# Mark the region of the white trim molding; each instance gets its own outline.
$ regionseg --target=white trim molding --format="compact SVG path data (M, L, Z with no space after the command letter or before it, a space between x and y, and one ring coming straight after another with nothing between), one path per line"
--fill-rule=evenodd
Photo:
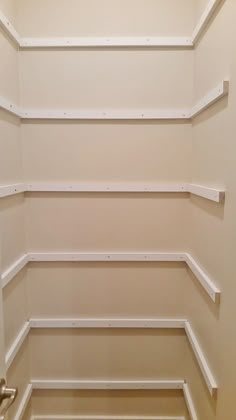
M27 187L26 184L22 183L18 183L16 184L4 185L0 185L0 198L2 198L10 196L17 194L24 193L27 191Z
M134 253L127 252L123 253L117 252L106 253L102 252L86 253L82 252L74 253L62 252L48 253L33 252L28 254L29 256L29 262L71 262L151 262L185 262L185 253L171 252L141 253L138 252Z
M24 414L31 397L32 393L32 389L33 389L31 382L30 384L28 384L25 392L23 396L19 405L19 407L15 415L14 420L21 420Z
M30 322L31 328L41 329L50 328L57 328L61 329L68 328L72 329L76 328L83 329L90 329L102 328L113 329L117 328L126 329L132 328L133 329L181 329L185 328L186 319L154 319L156 318L147 319L133 318L135 319L123 318L118 319L114 318L109 319L103 318L100 319L96 318L64 319L51 319L45 318L43 319L31 319Z
M185 331L189 341L189 343L198 363L200 369L204 378L206 384L211 395L211 396L216 397L218 387L213 375L211 371L204 355L195 335L189 321L185 320Z
M193 400L191 395L189 387L187 383L184 383L183 388L183 392L187 407L190 415L190 419L193 420L198 420L198 418L195 407L194 406Z
M44 318L42 319L31 319L25 323L22 329L19 333L10 349L6 355L6 367L9 368L19 350L31 329L95 329L165 329L184 329L191 348L193 352L211 396L216 396L218 387L216 382L207 362L191 326L188 320L184 319L155 319L157 318L146 319L134 318L136 319L122 318L119 319L115 318L108 319L104 318L99 319L95 318L57 319Z
M169 193L189 193L221 204L225 198L225 190L213 188L199 185L182 183L168 183L162 184L158 183L128 182L117 183L119 182L107 183L102 182L94 183L88 182L86 183L38 183L22 184L0 185L0 198L4 198L10 196L21 193L32 192L32 193L41 192L53 192L83 193L81 192L90 193Z
M8 19L3 13L4 12L0 11L0 26L11 39L12 40L14 41L17 46L20 46L21 42L21 38L20 36L14 27Z
M183 394L189 413L191 420L198 420L198 419L189 388L187 384L184 380L152 381L89 381L45 380L31 380L25 391L14 420L21 420L27 407L27 405L31 397L33 390L43 389L50 390L56 389L65 390L91 390L89 389L96 390L119 390L121 389L128 390L182 390ZM127 415L118 416L114 415L110 416L88 415L58 415L33 415L30 420L185 420L185 416L133 416Z
M224 97L228 95L229 91L229 81L225 80L223 80L223 81L219 83L219 85L214 88L210 91L198 102L197 102L191 110L191 118L194 118L213 105L217 102Z
M190 184L189 183L188 188L189 193L215 202L217 203L221 203L224 202L225 198L225 192L223 189L219 189L207 187L195 184Z
M102 415L104 416L98 415L33 415L32 417L31 415L31 420L185 420L185 417L181 416L140 416L124 415L120 416L114 415Z
M55 109L22 109L19 115L22 120L71 120L185 120L191 119L191 112L187 109L116 109L112 110L108 109L107 110L101 109L67 109L63 110Z
M31 381L34 389L44 389L48 390L55 389L71 390L80 389L88 389L99 390L97 389L114 390L120 389L129 390L143 390L147 389L158 390L174 390L179 389L183 391L183 395L188 409L191 420L198 420L198 419L194 405L189 388L187 384L184 380L153 381L86 381L81 381L73 380L75 381L59 380L35 380L37 379Z
M189 192L188 184L184 183L165 183L161 184L152 182L153 183L133 182L114 182L110 183L100 182L87 182L83 183L76 183L78 184L70 183L31 183L27 185L27 191L30 192L97 192L107 192L134 193L178 193L185 193Z
M3 288L23 269L28 262L100 262L169 262L185 262L214 303L219 304L221 293L218 288L199 264L189 253L183 252L180 253L176 252L171 252L131 253L103 253L97 252L91 253L75 252L71 253L63 252L53 252L49 253L31 252L33 253L24 254L6 270L2 273L1 278Z
M206 94L195 106L189 109L176 109L172 110L168 109L160 110L162 109L142 110L101 110L97 109L93 110L89 109L85 110L81 109L67 110L24 109L19 108L9 101L2 97L0 97L0 108L18 117L22 120L36 119L37 120L116 120L191 120L211 106L223 97L228 95L229 91L229 80L224 80L219 83L219 85Z
M108 380L110 381L102 380L52 380L32 379L31 381L33 389L62 390L174 390L183 389L184 381L182 380Z
M131 37L116 37L112 36L110 37L39 37L23 37L20 41L20 48L25 49L49 48L52 49L61 48L65 49L76 48L144 48L176 48L174 49L182 48L189 49L193 48L192 38L185 36L161 37L149 36L137 37L139 36Z
M209 23L212 19L217 10L219 9L220 5L222 5L225 0L209 0L209 1L198 22L193 32L192 37L192 42L194 46L195 46L203 34L207 27Z
M225 0L209 0L209 1L191 36L159 37L148 36L138 37L57 37L21 37L6 16L0 11L0 25L6 33L16 44L20 48L26 49L49 48L62 48L66 49L75 48L125 48L165 48L179 48L192 49L197 43L216 13L220 6Z
M22 114L20 107L4 97L0 96L0 109L4 110L12 115L13 115L19 118L22 118L23 115Z
M2 272L1 277L1 284L2 288L6 287L15 276L27 265L29 259L28 254L24 254L18 258L15 262L4 271Z
M199 264L189 253L185 253L185 261L187 265L192 272L196 277L201 285L213 301L214 303L218 304L220 303L220 299L221 293L219 289L210 278L208 275L202 268Z
M5 358L5 360L6 370L7 368L8 370L12 363L20 349L29 333L31 326L29 321L27 321L22 328L15 339L10 348L7 352Z
M81 183L77 184L67 183L31 183L27 185L27 191L30 192L105 192L109 193L118 192L123 193L127 192L132 193L190 193L219 203L224 201L225 195L225 190L213 188L194 184L178 183L173 184L167 183L163 184L157 183L137 183L124 182L120 183L116 182L110 183L98 182L100 183Z

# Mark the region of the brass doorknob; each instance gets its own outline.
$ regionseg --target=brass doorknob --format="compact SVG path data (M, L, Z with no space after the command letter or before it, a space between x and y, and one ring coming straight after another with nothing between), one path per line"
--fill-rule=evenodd
M6 414L8 410L15 400L17 396L18 391L17 388L13 388L7 387L5 379L2 378L1 380L0 378L0 407L1 405L4 400L8 400L7 404L4 406L2 410L1 411L1 406L0 409L0 418L3 419Z

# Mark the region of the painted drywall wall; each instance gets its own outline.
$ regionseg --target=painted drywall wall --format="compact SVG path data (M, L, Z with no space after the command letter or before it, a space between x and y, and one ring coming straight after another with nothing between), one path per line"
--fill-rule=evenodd
M33 378L40 379L64 379L111 380L117 379L122 380L149 378L153 381L157 378L172 378L177 379L185 374L186 343L187 339L183 330L165 330L161 331L149 330L138 331L134 330L112 330L102 329L98 330L58 329L34 329L30 335L31 357L31 373ZM175 356L173 359L173 348L175 348ZM60 348L60 352L55 351Z
M55 407L57 407L57 413L61 413L62 416L73 415L79 412L83 415L110 415L110 413L119 416L123 416L127 415L132 416L156 416L157 412L164 416L172 416L185 415L186 420L189 419L184 400L181 391L94 391L43 391L33 391L32 404L34 415L55 415Z
M21 100L26 107L53 108L119 108L123 109L185 107L192 103L192 87L193 51L122 50L90 50L83 49L67 51L24 51L20 52L21 66ZM188 179L191 147L189 140L190 132L190 124L140 123L128 122L54 123L28 123L22 125L24 168L27 179L39 181L79 181L87 180L104 181L137 180L149 181L157 179L161 181L184 180ZM169 13L170 7L169 2L154 1L150 2L135 2L116 3L104 2L98 6L98 2L70 2L70 7L78 11L78 17L83 19L84 35L88 36L92 34L91 22L94 29L103 27L98 16L107 12L107 19L115 28L114 18L122 36L122 21L124 17L137 25L137 33L130 27L130 34L143 35L138 23L146 24L147 31L151 26L151 21L155 15L155 27L164 36L164 24L178 35L178 26L181 20L181 31L191 32L193 25L193 9L190 2L180 2L172 4L173 15ZM23 1L19 5L22 30L32 24L31 35L37 35L37 24L42 16L41 29L46 33L49 26L47 22L53 10L60 16L61 28L55 28L52 34L66 36L69 32L65 26L65 7L68 12L68 3L60 2L55 9L54 2L35 4ZM85 17L93 10L98 19L96 24ZM67 23L72 22L71 11L66 14ZM79 31L82 26L77 24L77 35L82 35ZM157 25L156 19L160 19L162 25ZM170 26L168 18L174 19ZM178 63L178 72L176 72L176 59ZM54 24L58 19L53 19Z
M186 317L186 302L183 292L186 288L189 278L185 265L180 263L105 263L77 263L33 263L28 266L28 293L29 317L34 318L77 318L128 317L132 318L139 317L147 318L152 317L160 318L165 316L182 318Z
M2 269L4 270L8 268L20 256L25 253L25 239L24 216L24 198L22 194L18 194L20 195L8 197L1 200L0 208L0 212L2 228L2 234L1 238L2 242Z
M151 250L164 251L170 250L179 251L186 248L188 233L187 227L182 229L183 224L187 222L189 216L188 207L189 201L187 195L167 194L128 194L84 193L80 194L74 193L61 193L55 194L45 193L29 193L27 197L27 210L26 233L28 249L35 252L66 252L84 252L135 251ZM170 232L166 236L166 229ZM154 230L156 234L152 235Z
M131 51L111 50L81 50L53 51L20 51L21 104L26 108L69 109L138 109L187 108L191 106L193 95L192 75L193 67L193 51L157 51L153 50ZM176 63L178 63L178 73L176 69Z
M134 122L69 122L54 122L37 124L28 122L23 124L21 128L24 145L23 152L25 177L32 182L142 182L188 182L190 178L190 168L191 162L190 157L192 144L189 140L191 134L191 128L189 124Z
M19 256L25 252L24 202L24 196L21 194L14 196L0 199L0 225L1 272L9 267ZM0 185L22 182L23 178L22 163L22 150L20 136L20 123L19 119L1 110L0 115ZM3 355L8 351L10 347L27 317L26 310L25 272L21 272L8 287L1 291L1 303L3 307L3 314L4 328L0 329L5 339L4 349L0 348ZM8 37L0 29L0 53L1 57L0 76L0 95L19 105L19 86L18 49ZM18 387L19 393L16 401L9 413L9 419L14 419L29 380L29 366L28 345L26 341L7 372L7 384L11 387ZM7 1L0 1L0 9L17 28L15 2Z
M228 100L224 100L195 120L193 127L193 182L222 186L227 190L225 205L213 206L209 203L197 198L192 199L192 248L196 258L202 261L208 272L212 273L216 282L222 290L222 300L218 311L213 312L211 306L201 311L200 302L191 303L191 319L201 341L217 379L219 386L218 398L213 411L209 419L235 419L235 409L234 398L236 385L235 380L235 367L233 361L233 354L235 354L235 338L233 333L234 301L235 257L233 251L235 247L235 220L234 216L236 203L235 196L235 141L234 137L235 82L236 70L234 58L235 44L235 27L233 19L236 5L234 1L228 0L224 4L208 31L197 47L195 55L195 76L196 96L200 97L203 91L208 87L213 86L216 80L229 77L231 88ZM201 416L205 418L205 408L201 402L197 384L193 382L192 387Z
M39 2L36 0L17 0L20 32L27 36L108 36L112 35L123 36L136 36L155 35L165 36L178 35L182 36L189 35L193 27L194 15L193 0L179 0L175 1L169 0L123 0L110 2L109 0L70 0L69 2L65 0L43 0Z

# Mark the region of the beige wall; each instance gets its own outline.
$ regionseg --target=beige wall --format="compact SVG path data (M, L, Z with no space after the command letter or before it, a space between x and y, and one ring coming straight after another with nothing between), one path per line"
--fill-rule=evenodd
M35 329L30 333L31 357L31 374L34 379L64 379L113 380L117 379L122 380L150 378L151 381L157 378L176 379L185 376L185 366L187 338L182 330L164 330L160 332L153 330L113 330L101 329L97 330L59 329L44 329L39 330ZM173 348L175 348L175 357L173 357Z
M176 263L99 263L32 263L28 269L28 288L29 310L30 317L35 318L46 317L51 318L108 317L136 317L140 316L147 317L163 317L167 315L171 317L182 317L186 316L185 300L183 292L189 282L189 278L185 265Z
M69 415L73 415L79 412L83 415L109 415L113 412L113 415L148 416L156 416L156 412L164 416L172 416L185 415L186 420L189 420L187 411L181 391L100 391L34 391L32 399L32 405L34 414L47 415L55 415L55 407L57 407L57 412L64 416Z
M141 36L149 35L166 36L177 35L184 36L189 35L193 27L194 13L193 4L193 0L123 0L115 1L103 0L99 1L93 0L53 0L18 0L17 3L19 18L19 23L20 32L26 36L107 36L111 35L122 36Z
M146 250L155 251L180 250L186 248L188 232L187 227L181 228L188 219L188 198L184 195L180 196L175 194L116 194L60 193L56 194L44 193L32 193L27 195L27 226L26 230L27 240L27 247L32 251L53 251L76 251L86 252L101 251L141 251ZM165 235L167 227L169 234ZM156 235L152 235L155 230Z
M235 107L235 61L233 60L235 48L235 27L233 17L236 11L234 1L227 0L196 50L195 57L195 76L196 96L200 97L207 88L214 85L217 80L229 77L231 86L229 100L224 100L195 120L193 128L193 178L194 182L225 187L227 192L225 206L212 206L212 204L199 199L192 199L192 248L195 255L213 275L222 290L222 301L218 312L213 313L211 306L206 310L201 310L200 302L191 303L191 311L190 316L195 329L199 336L220 387L216 408L216 415L208 418L233 420L235 416L235 409L234 398L236 385L235 378L235 367L233 361L233 355L235 351L235 338L233 333L234 305L234 292L235 260L233 252L235 248L235 197L235 179L234 175L235 167L234 111ZM198 403L201 415L204 419L205 408L199 399ZM193 384L194 394L198 395L198 386Z
M193 51L163 51L143 50L139 51L119 50L70 50L64 51L59 49L55 51L34 51L30 50L20 52L21 104L27 108L91 109L95 108L102 109L111 108L126 109L187 108L191 105L193 94L192 88ZM178 60L178 71L176 71L176 60Z
M24 142L23 155L25 177L31 182L68 182L105 181L124 182L128 181L153 182L157 179L161 182L187 182L190 178L191 128L190 124L180 124L129 122L124 123L116 122L91 122L83 123L75 122L71 123L67 122L49 123L23 123L22 128L22 134Z
M20 256L25 253L25 240L24 217L24 198L23 194L19 194L19 195L8 197L1 200L1 205L0 212L2 227L2 269L8 268Z

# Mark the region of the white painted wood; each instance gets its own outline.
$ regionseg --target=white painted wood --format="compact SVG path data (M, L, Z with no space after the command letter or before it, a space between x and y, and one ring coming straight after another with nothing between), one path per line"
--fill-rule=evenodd
M65 390L84 389L91 389L95 390L106 389L110 390L123 389L127 390L138 389L140 390L145 389L166 390L181 389L183 392L189 412L191 420L198 420L188 385L186 384L184 380L153 381L79 381L75 380L71 381L67 380L32 380L31 382L34 389L61 389ZM113 420L113 418L109 416L110 419Z
M218 387L210 369L204 355L195 335L191 326L189 322L187 320L185 323L185 331L192 349L194 353L203 376L206 383L211 396L216 396L217 391Z
M18 409L15 415L14 420L21 420L24 415L26 409L32 394L32 384L28 384L25 392L23 396Z
M132 47L136 48L143 47L154 47L158 48L162 47L177 48L179 47L184 48L189 48L193 47L192 38L190 37L159 37L148 36L144 37L49 37L45 38L41 37L23 37L20 41L20 47L25 49L28 48L87 48L106 47L110 48L115 47L128 48Z
M188 407L188 409L190 417L191 420L199 420L196 412L192 398L189 387L187 383L184 383L183 386L183 391L187 407Z
M42 183L18 184L4 185L0 186L0 198L2 198L19 193L30 192L105 192L109 193L118 192L124 193L126 192L133 193L137 192L144 193L142 192L153 193L189 193L217 202L224 202L225 191L213 188L198 185L182 183L171 184L169 183L164 184L154 183L130 183L126 182L120 183L104 183L98 182L100 183Z
M152 261L155 262L185 262L208 294L215 303L219 303L221 292L214 284L212 280L208 276L190 254L184 252L180 253L176 252L139 253L83 253L79 252L69 253L65 252L45 253L40 253L32 252L34 253L29 253L22 256L6 270L2 274L2 287L5 287L28 262L58 262L62 261L73 262L84 262L88 261L95 262L102 261L133 262L137 261L144 262Z
M169 109L135 110L129 109L125 110L100 110L98 109L94 110L90 109L84 110L85 109L65 110L25 109L21 109L2 97L0 97L0 108L4 109L12 114L17 116L23 120L26 119L49 120L53 119L68 120L174 120L178 119L183 120L190 120L208 108L223 97L227 95L229 91L229 81L224 80L215 88L211 91L191 109L175 109L173 110Z
M3 289L5 287L6 287L9 282L25 267L28 262L28 254L24 254L18 258L9 268L2 272L1 279Z
M6 368L8 369L16 356L21 347L25 340L30 330L30 322L26 321L24 325L15 339L9 350L8 350L6 354L5 359Z
M141 389L150 390L166 390L183 389L184 380L152 380L148 381L128 380L113 380L108 381L102 380L42 380L32 379L31 382L33 386L33 389L56 389L71 390L75 389L86 390L92 389L93 390L132 390L136 389L143 390Z
M46 318L42 319L31 319L25 324L12 345L6 356L6 364L8 369L28 334L31 328L44 329L53 328L90 328L94 329L99 328L120 328L124 329L128 328L151 329L184 329L189 340L190 345L195 355L200 368L209 390L212 396L217 392L217 385L211 372L204 355L196 338L189 322L185 319L141 319L137 318L133 319L125 318L98 319L98 318L89 319L85 318L65 319L55 319Z
M27 185L27 191L32 192L132 192L156 192L160 193L177 192L188 192L188 185L184 183L168 183L164 184L154 183L145 183L139 182L133 183L127 182L117 183L119 182L108 183L100 182L94 183L90 182L88 183L80 183L76 184L68 183L31 183Z
M196 26L192 35L192 42L194 46L203 34L206 28L213 16L215 12L220 5L225 0L209 0L209 1L206 7L201 16L199 21Z
M191 36L171 37L155 37L151 36L137 37L45 37L21 37L14 27L3 13L0 10L0 25L2 28L19 47L24 49L37 48L88 48L92 47L105 48L115 48L119 47L124 48L134 48L143 47L148 48L152 47L161 48L165 47L170 48L192 48L197 42L204 32L209 22L217 9L224 0L210 0Z
M45 318L47 319L30 319L30 324L31 328L93 328L122 328L159 329L179 329L185 328L185 324L186 320L184 319L131 319L127 318L115 319L97 319L99 318L91 319L51 319Z
M0 26L15 43L19 46L21 41L20 38L20 36L14 27L4 14L0 10ZM191 38L190 41L191 43Z
M181 416L182 417L176 416L136 416L124 415L120 416L110 415L109 416L105 415L101 416L95 415L92 416L90 415L40 415L33 415L30 420L185 420L185 417Z
M0 185L0 198L2 198L17 194L25 192L27 187L26 188L26 184L21 183L17 183L17 184L4 185Z
M22 116L20 107L19 107L11 101L1 96L0 97L0 109L2 109L19 118L23 117Z
M228 95L229 91L229 81L225 80L223 80L220 84L209 92L192 108L191 113L191 118L195 117L214 104L222 98Z
M6 378L6 369L5 358L4 356L6 351L5 334L4 312L3 301L3 288L2 281L0 281L0 378ZM3 238L2 232L3 226L2 222L2 218L0 218L0 273L2 273L2 236Z
M50 262L62 261L66 261L70 262L77 261L85 262L88 261L95 262L104 261L131 262L139 261L143 262L148 261L164 262L168 261L173 262L185 261L185 254L176 252L164 253L160 252L154 253L113 253L115 252L107 253L99 253L101 252L89 253L78 252L76 253L59 252L51 253L38 253L34 252L28 254L29 257L29 261Z
M52 262L61 261L91 261L95 262L100 261L140 261L181 262L181 261L186 262L188 266L195 275L203 287L215 303L219 303L220 297L220 291L214 284L203 270L193 258L187 253L179 253L175 252L171 253L163 253L159 252L155 253L110 253L29 253L29 261L48 261Z
M205 198L218 203L223 202L225 198L225 191L223 190L215 189L208 187L204 187L200 185L193 184L189 184L188 187L188 191L192 194Z
M31 319L30 324L31 328L108 328L133 328L148 329L146 328L161 329L165 328L174 329L178 329L182 328L184 329L189 340L189 343L194 353L207 385L210 393L212 396L216 394L218 388L207 362L190 324L187 320L183 319L127 319L129 318L118 319L54 319L43 318L45 319Z
M220 291L215 285L213 282L196 261L190 254L186 253L185 255L186 257L185 261L190 269L196 277L202 286L208 294L213 301L215 303L219 304L221 292Z
M63 183L32 183L27 185L27 191L32 192L112 192L128 192L132 193L135 192L172 193L179 192L183 193L187 192L216 202L223 202L225 195L225 191L198 185L182 183L173 184L167 183L168 184L150 183L114 183L109 184L107 183L85 183L81 184Z
M96 109L83 109L79 110L77 109L71 110L67 109L63 110L41 109L22 109L22 119L31 119L68 120L174 120L179 119L183 120L191 118L191 112L187 109L163 109L165 110L159 109L116 109L112 110Z

